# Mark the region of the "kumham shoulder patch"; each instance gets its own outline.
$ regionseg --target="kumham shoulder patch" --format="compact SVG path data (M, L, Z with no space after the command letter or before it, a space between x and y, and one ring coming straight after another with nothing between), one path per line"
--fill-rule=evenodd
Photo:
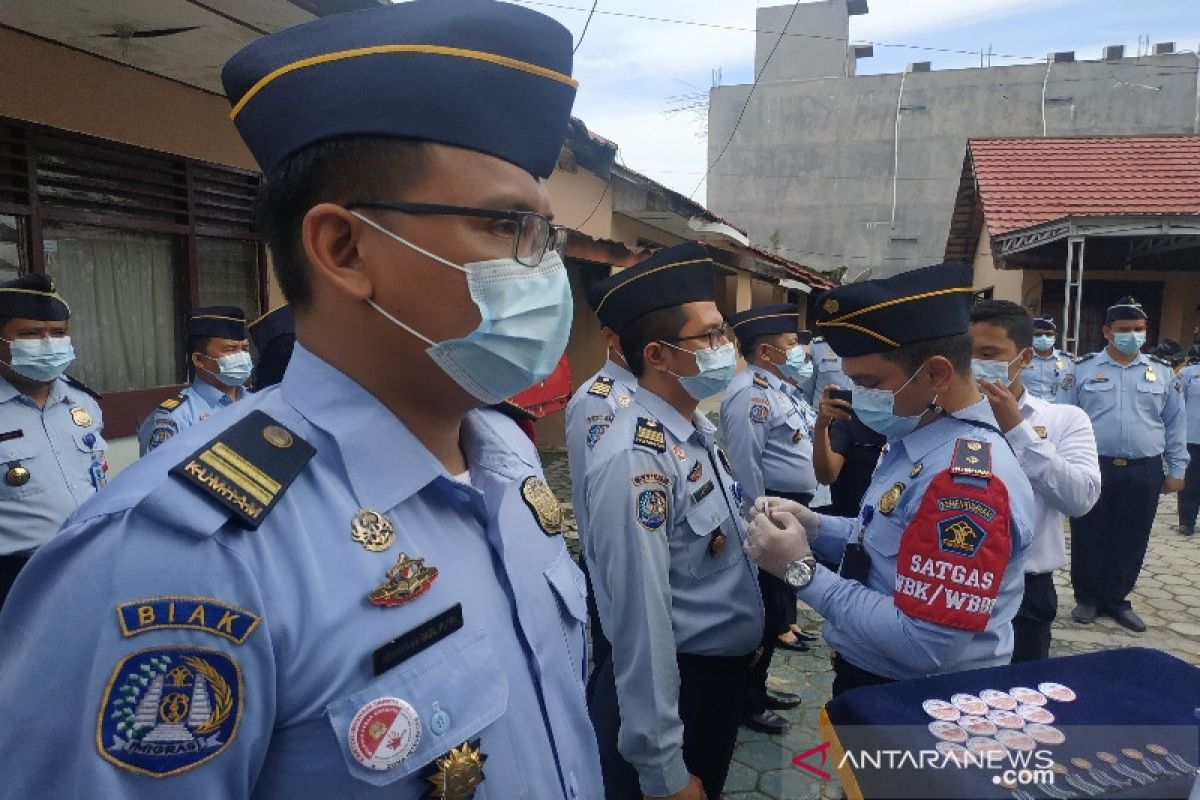
M263 412L255 410L222 432L182 462L171 469L170 473L232 513L248 529L256 529L315 453L315 448Z
M893 600L898 609L912 618L976 633L984 630L990 618L1011 553L1011 511L1008 490L1002 480L993 475L984 487L956 480L952 467L935 476L926 489L917 512L901 535Z

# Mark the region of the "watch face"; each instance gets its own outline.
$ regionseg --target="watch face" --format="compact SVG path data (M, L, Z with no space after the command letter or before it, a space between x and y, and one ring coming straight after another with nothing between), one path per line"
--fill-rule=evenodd
M798 560L792 562L788 567L785 573L785 581L795 588L802 588L808 584L811 580L813 575L813 565L807 560Z

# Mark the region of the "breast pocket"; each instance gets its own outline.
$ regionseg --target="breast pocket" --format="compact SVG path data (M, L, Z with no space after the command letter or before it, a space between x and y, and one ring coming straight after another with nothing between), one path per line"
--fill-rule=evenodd
M452 749L478 738L507 711L508 683L486 631L480 630L455 641L455 635L378 677L365 689L327 705L326 712L348 772L360 781L377 787L390 786L398 797L424 797L431 784L425 779L436 771L435 760L445 756Z
M582 681L586 668L587 658L584 629L587 614L586 599L586 592L581 571L575 565L567 554L564 553L544 571L544 575L557 600L565 644L574 663L580 665L580 676Z
M23 438L6 442L0 443L0 500L26 498L39 494L45 490L49 476L42 474L49 468L53 468L53 462L47 468L46 463L50 459L48 455L42 455L33 441Z
M1156 381L1152 382L1144 380L1139 380L1136 386L1136 393L1138 405L1144 410L1153 414L1158 414L1164 407L1167 384L1160 376Z
M733 522L728 505L720 486L714 483L713 488L703 500L693 505L685 514L688 560L691 575L696 578L704 578L731 566L739 555L735 552L741 547L736 535L732 535L724 529L731 529Z
M1116 396L1114 392L1114 383L1110 381L1097 382L1087 381L1080 386L1079 399L1081 407L1090 412L1102 411L1116 405Z

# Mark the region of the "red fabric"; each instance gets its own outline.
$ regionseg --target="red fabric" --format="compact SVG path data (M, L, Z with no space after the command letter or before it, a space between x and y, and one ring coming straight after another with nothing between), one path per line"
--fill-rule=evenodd
M1011 553L1011 515L1008 492L1004 482L994 475L986 479L986 487L977 487L968 479L956 478L947 470L936 475L925 491L918 511L901 536L894 599L896 607L910 617L973 632L983 631L990 617Z
M543 381L511 397L510 401L540 418L548 414L566 407L572 392L569 358L564 354L560 359L553 372Z

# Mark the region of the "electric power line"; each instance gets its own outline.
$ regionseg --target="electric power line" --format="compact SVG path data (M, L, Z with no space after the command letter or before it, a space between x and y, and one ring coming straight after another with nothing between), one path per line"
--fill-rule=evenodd
M577 53L586 35L592 19L596 11L598 4L598 0L594 0L593 4L573 50L573 54Z

